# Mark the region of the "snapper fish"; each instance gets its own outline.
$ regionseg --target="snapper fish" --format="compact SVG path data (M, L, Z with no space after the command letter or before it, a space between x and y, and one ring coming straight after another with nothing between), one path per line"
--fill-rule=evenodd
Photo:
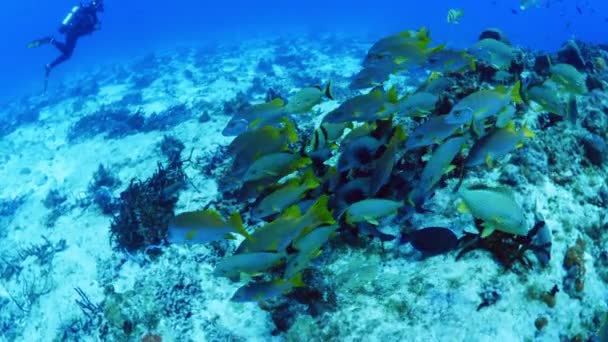
M339 227L340 226L335 225L333 226L324 226L316 228L294 241L293 246L298 252L288 259L286 268L284 274L284 278L288 279L299 273L307 267L313 259L319 256L322 251L321 247L333 236Z
M377 194L384 185L388 184L395 164L398 159L399 150L403 143L407 138L402 125L398 125L382 156L375 161L374 167L372 170L369 183L370 187L370 193L373 195Z
M379 60L374 61L374 63L366 66L353 76L349 87L354 90L368 88L382 85L385 81L389 79L390 75L396 73L400 70L399 66L391 60L387 58L384 58Z
M245 182L257 181L268 178L281 178L300 168L307 166L311 161L309 158L301 156L297 154L286 152L279 152L263 156L256 160L247 170L243 178Z
M182 213L178 215L169 223L168 232L168 242L177 244L184 243L205 243L218 240L226 237L233 233L237 233L243 236L247 239L251 239L250 235L245 229L240 214L236 211L227 222L222 218L218 212L212 209Z
M353 97L344 102L337 108L326 115L323 119L323 123L340 123L356 121L361 122L374 121L377 117L377 113L384 109L385 99L386 101L385 92L380 88L376 88L366 94Z
M480 165L485 162L489 167L493 167L493 161L506 155L516 149L522 146L525 139L534 137L536 135L525 126L518 130L516 130L514 123L511 121L503 128L497 130L483 137L476 142L470 150L465 162L465 167L471 167Z
M476 69L475 59L465 51L461 51L449 49L444 49L428 57L425 67L434 72L444 73L457 72L469 70L475 71Z
M331 80L324 89L319 86L303 88L293 95L288 98L287 106L285 104L285 111L291 114L301 114L309 112L313 107L320 103L324 97L333 100L333 96L331 88Z
M257 252L253 253L236 254L222 259L216 266L214 270L214 274L232 279L238 279L242 273L251 275L255 275L267 270L281 263L285 257L285 253L269 252Z
M415 148L423 147L440 143L458 131L460 125L447 123L447 115L432 117L414 129L406 141L405 146L407 150L411 150Z
M327 208L328 201L328 197L324 195L318 199L306 213L302 215L299 207L295 205L289 208L277 219L258 228L251 235L251 239L244 240L238 248L236 253L274 251L283 251L297 238L307 229L312 229L324 225L330 225L335 223L331 211Z
M345 221L351 225L362 222L367 222L375 225L379 224L377 219L396 214L399 209L404 206L404 202L378 198L369 198L352 204L345 210Z
M498 230L506 233L523 236L527 235L528 231L523 211L520 205L517 203L511 190L503 187L490 187L483 185L479 185L466 188L461 188L458 192L462 200L458 208L458 212L471 214L476 218L482 220L484 229L481 234L482 238L489 236L493 231Z
M235 114L231 120L228 123L222 132L223 136L236 136L252 128L260 127L277 124L283 117L288 115L288 113L285 109L285 104L283 100L279 98L276 98L269 102L253 105L243 110L243 112Z
M427 56L426 50L431 42L429 33L424 27L417 31L406 31L383 38L376 42L370 49L363 63L364 67L368 67L379 61L388 60L396 64L403 64L403 62L408 61L411 63L423 63Z
M231 301L238 302L259 302L274 298L291 292L294 288L306 286L302 279L302 274L297 274L291 278L287 280L279 278L269 281L250 282L238 289L231 299Z
M237 136L228 147L228 153L233 156L233 161L231 169L232 174L236 177L241 177L254 162L262 156L287 150L289 145L297 141L298 139L294 124L286 118L282 119L283 127L266 126L259 128L246 131Z
M453 125L460 125L476 121L495 116L501 112L505 107L511 103L522 103L520 92L521 83L518 81L512 88L506 89L503 85L490 90L481 90L473 93L465 97L455 104L446 118L446 123Z
M517 50L510 46L498 40L489 38L478 41L468 52L479 61L499 70L505 70L509 68L513 60L516 56Z
M403 98L397 101L385 103L385 109L381 112L386 113L395 113L399 116L408 116L412 117L423 116L427 116L434 110L439 98L438 96L427 92L420 92L404 96Z
M587 93L586 78L587 78L586 74L580 72L573 66L569 64L560 63L555 65L551 67L551 79L555 82L563 87L567 91L579 95Z
M558 85L554 81L548 80L543 83L543 84L532 87L526 92L530 100L540 105L544 111L563 116L567 116L568 110L566 102L560 97L560 93Z
M319 180L315 177L313 170L310 167L301 177L288 180L285 184L281 186L276 190L264 197L258 205L253 210L253 215L256 217L261 219L280 212L289 207L297 202L310 190L317 188L320 184Z
M458 154L466 141L466 137L456 137L448 140L437 148L423 169L419 182L409 195L409 203L418 208L422 206L422 205L431 194L437 184L444 175L455 169L455 166L450 164Z
M256 157L285 149L288 144L295 143L298 139L295 126L292 121L285 118L282 121L284 127L265 126L245 132L239 135L232 141L228 147L228 153L235 156L252 156Z

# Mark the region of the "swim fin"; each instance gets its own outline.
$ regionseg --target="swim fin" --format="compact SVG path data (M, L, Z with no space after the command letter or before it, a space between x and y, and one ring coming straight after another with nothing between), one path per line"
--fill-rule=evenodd
M52 37L43 37L45 38L38 39L30 42L27 46L27 48L35 48L40 46L46 44L50 43L52 41Z

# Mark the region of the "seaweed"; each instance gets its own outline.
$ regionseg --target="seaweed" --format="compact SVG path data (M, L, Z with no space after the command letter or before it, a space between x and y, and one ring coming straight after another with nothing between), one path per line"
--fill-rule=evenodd
M124 137L138 132L144 127L145 119L141 111L131 112L127 110L123 109L107 107L103 107L91 114L85 116L78 120L70 129L67 137L70 142L79 142L102 134L106 139L115 139Z
M224 103L222 112L226 115L232 115L237 113L242 112L250 106L249 101L245 93L239 91L234 98Z
M25 201L26 197L24 196L19 196L11 199L0 198L0 216L12 217Z
M98 110L81 118L69 129L68 138L69 142L79 142L101 135L106 139L117 139L138 133L169 129L191 118L191 111L183 104L173 106L159 113L154 113L146 117L140 109L133 111L125 108L124 99L111 105L102 107Z
M43 202L43 205L48 209L52 209L61 205L67 200L67 196L64 194L58 189L53 189L48 192L48 193Z
M123 249L129 252L140 250L150 246L162 244L167 235L169 222L173 217L173 210L178 199L177 194L185 183L186 177L182 169L182 162L176 159L165 168L159 162L157 170L150 178L144 181L133 179L126 190L121 193L118 203L118 214L114 216L111 226L111 237L118 249Z
M46 266L50 267L56 253L64 251L67 249L67 244L66 240L62 239L55 244L50 241L46 236L41 236L44 242L39 244L32 244L27 247L20 249L17 254L21 260L24 260L31 256L35 257L37 262L41 266Z
M165 135L162 140L160 144L160 149L162 153L167 159L169 163L180 159L182 151L184 150L185 146L180 140L172 136Z
M116 188L121 185L122 182L118 179L116 175L112 173L110 169L106 167L102 164L99 164L98 168L94 174L93 173L93 178L89 184L88 188L90 192L101 187L107 187L112 189Z
M72 209L73 206L67 202L67 196L59 189L51 189L43 201L43 205L51 212L46 216L45 221L45 226L49 228L53 227L58 219Z
M158 130L166 130L170 128L174 127L183 122L191 118L192 114L185 104L180 104L171 107L159 113L155 113L150 115L145 121L142 128L143 131L148 132Z
M121 185L122 183L113 172L102 164L100 164L88 186L88 192L95 204L101 209L102 213L107 215L115 213L117 207L117 203L113 195L113 191Z
M459 241L459 245L461 250L456 257L457 260L470 251L477 249L482 249L490 252L494 256L495 260L508 270L512 270L515 263L520 263L524 268L529 269L533 266L531 260L526 256L527 251L531 251L535 253L540 263L544 266L550 258L551 241L542 240L542 242L537 241L540 231L546 229L544 220L539 220L526 236L521 236L498 231L494 231L489 237L481 238L480 234L465 232L463 237ZM477 219L475 221L477 229L481 232L483 229L481 220Z

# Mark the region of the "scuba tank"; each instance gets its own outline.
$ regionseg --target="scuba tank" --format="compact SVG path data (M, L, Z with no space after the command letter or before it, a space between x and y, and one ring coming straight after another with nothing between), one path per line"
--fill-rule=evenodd
M76 14L80 9L80 6L74 6L62 22L60 27L59 29L60 33L64 33L73 25L72 20Z

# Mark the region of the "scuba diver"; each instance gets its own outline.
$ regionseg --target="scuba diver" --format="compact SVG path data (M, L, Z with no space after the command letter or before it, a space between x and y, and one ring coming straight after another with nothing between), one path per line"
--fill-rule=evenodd
M45 66L45 91L49 75L52 69L61 63L66 61L71 57L76 45L77 40L81 37L92 33L100 28L100 23L97 16L97 12L104 12L103 0L93 0L87 5L80 4L74 7L62 22L59 32L65 35L65 42L61 42L50 36L35 40L28 44L28 48L32 48L47 44L51 44L57 48L62 54L54 60Z

